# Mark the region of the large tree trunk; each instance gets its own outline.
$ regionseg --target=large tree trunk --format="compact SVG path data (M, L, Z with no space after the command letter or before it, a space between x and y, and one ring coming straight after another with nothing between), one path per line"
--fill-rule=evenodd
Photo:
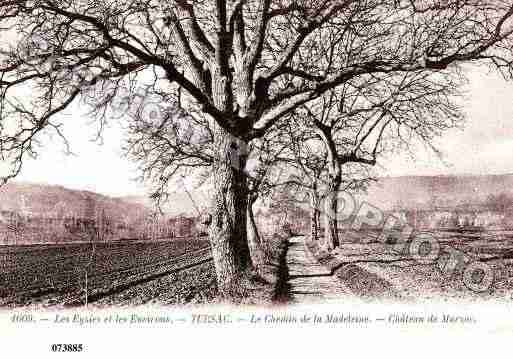
M317 128L317 132L322 138L328 152L328 173L329 177L328 190L324 205L325 231L324 246L326 250L330 251L339 246L338 227L337 215L338 209L338 192L340 188L342 180L341 173L341 163L337 153L336 144L333 139L332 127L325 126L320 123L316 123Z
M247 241L246 224L247 202L248 190L246 177L243 172L247 158L245 144L231 136L221 129L216 129L215 134L215 142L217 153L213 166L214 189L209 230L209 238L211 243L213 257L219 289L223 294L230 295L233 289L237 289L238 282L252 265Z
M328 195L326 196L325 209L325 216L326 220L325 227L325 249L330 251L339 246L340 244L338 233L338 222L337 218L338 210L338 192L340 188L341 184L341 175L336 175L338 176L331 177L328 186Z
M263 249L261 240L255 220L254 215L253 206L256 200L256 196L250 196L247 206L247 235L249 248L252 262L257 268L265 264L265 254Z

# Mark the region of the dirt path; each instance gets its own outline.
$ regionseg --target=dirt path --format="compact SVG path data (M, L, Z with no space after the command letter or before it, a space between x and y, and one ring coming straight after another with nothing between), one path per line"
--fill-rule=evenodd
M307 249L304 242L304 237L293 237L289 239L289 246L286 254L284 263L287 269L286 284L284 289L287 293L287 301L294 303L330 302L339 301L351 296L346 286L324 266L320 265Z

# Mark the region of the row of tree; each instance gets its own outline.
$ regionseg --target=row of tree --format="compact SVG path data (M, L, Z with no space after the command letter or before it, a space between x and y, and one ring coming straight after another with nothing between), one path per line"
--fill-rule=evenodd
M59 243L88 242L104 242L114 240L129 240L133 239L148 240L171 239L177 237L193 237L201 234L195 225L196 220L192 218L186 218L183 224L159 214L145 214L138 216L134 216L132 220L121 219L109 214L103 209L96 209L83 215L77 215L69 214L65 216L49 217L28 216L12 211L6 211L0 212L0 244L13 244L11 245L42 243L48 244Z
M0 153L13 164L8 178L17 176L25 157L36 152L37 141L49 129L61 136L62 117L57 116L81 98L102 127L108 118L119 116L129 129L126 152L141 165L143 177L155 185L154 199L163 200L168 189L185 179L212 186L208 225L218 282L222 291L228 291L251 268L260 264L258 231L253 218L253 206L259 197L274 198L271 194L286 189L303 202L308 194L315 238L322 210L328 216L324 243L329 250L339 245L336 214L338 205L336 193L342 189L359 190L372 178L372 169L383 155L402 150L414 152L416 141L431 147L433 139L449 129L460 125L464 117L457 103L470 64L483 65L510 78L513 61L513 5L507 0L235 0L109 1L55 0L21 1L0 1L1 64L0 69ZM18 92L29 88L31 96L19 99Z

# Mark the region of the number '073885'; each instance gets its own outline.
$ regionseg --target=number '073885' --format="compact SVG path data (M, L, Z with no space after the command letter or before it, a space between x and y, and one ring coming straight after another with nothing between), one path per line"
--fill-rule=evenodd
M54 352L82 352L84 348L83 344L52 344L51 347L51 351Z

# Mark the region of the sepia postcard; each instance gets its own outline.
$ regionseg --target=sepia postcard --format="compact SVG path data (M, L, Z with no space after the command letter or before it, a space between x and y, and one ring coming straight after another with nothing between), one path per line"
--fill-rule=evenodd
M0 358L108 357L235 357L422 356L491 357L510 354L502 349L513 332L513 20L513 2L508 0L0 0Z

